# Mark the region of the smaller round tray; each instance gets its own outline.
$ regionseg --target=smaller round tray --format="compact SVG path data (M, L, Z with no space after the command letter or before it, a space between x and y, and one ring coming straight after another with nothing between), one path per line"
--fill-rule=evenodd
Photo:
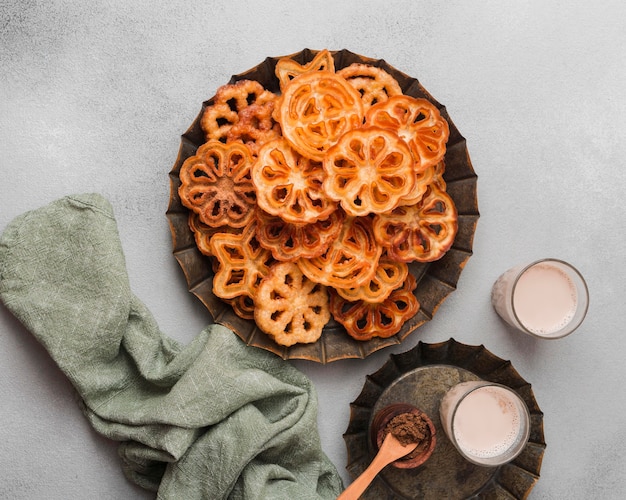
M445 342L434 344L419 343L410 351L394 355L376 372L368 376L361 393L351 405L350 423L344 437L348 454L347 469L353 479L359 476L371 462L376 452L370 438L370 425L377 412L389 404L402 402L416 406L427 414L436 426L437 445L433 454L423 466L413 469L385 468L374 480L361 499L450 499L483 498L522 499L527 497L539 478L541 465L546 445L543 432L543 414L538 406L529 383L520 376L511 363L494 355L483 346L469 346L451 339ZM531 414L531 431L529 441L521 454L511 463L491 468L474 465L463 459L446 436L439 419L439 402L448 389L460 382L480 379L496 382L514 389L525 401Z

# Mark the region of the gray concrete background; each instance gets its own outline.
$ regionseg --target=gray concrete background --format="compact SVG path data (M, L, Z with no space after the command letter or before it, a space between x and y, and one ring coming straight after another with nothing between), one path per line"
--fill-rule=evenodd
M358 396L367 375L377 370L391 354L412 348L418 341L437 342L453 337L468 344L482 344L501 358L509 359L532 386L545 416L546 450L541 477L530 499L617 499L626 497L626 470L622 444L626 441L624 302L626 295L625 241L626 131L626 5L621 1L352 1L268 2L236 1L35 1L0 0L0 229L19 214L70 193L97 191L108 197L115 208L134 292L148 305L164 331L186 344L211 318L187 289L181 271L171 253L171 238L165 214L169 196L168 173L176 157L180 136L198 113L200 104L233 74L244 71L270 56L285 55L306 48L346 49L380 59L417 78L447 109L466 140L479 180L480 218L472 256L454 292L431 321L402 345L381 351L364 360L347 360L322 366L306 362L293 363L311 377L320 393L319 426L325 450L347 481L344 434L349 418L349 403ZM72 389L45 351L4 308L0 308L0 497L10 499L136 499L153 497L128 483L120 471L115 445L93 433L74 403ZM587 276L592 304L585 324L572 336L560 341L539 341L511 331L498 319L489 302L490 285L508 266L546 256L568 259Z

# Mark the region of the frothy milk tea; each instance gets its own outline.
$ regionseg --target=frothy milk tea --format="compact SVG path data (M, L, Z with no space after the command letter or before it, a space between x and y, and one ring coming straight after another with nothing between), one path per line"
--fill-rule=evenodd
M577 290L572 280L564 271L548 263L540 263L526 270L518 279L513 296L513 305L519 321L530 331L539 335L548 335L563 329L573 318L577 308Z
M507 387L485 381L462 382L450 389L443 397L440 408L440 416L445 433L463 457L473 463L486 466L495 466L506 463L516 457L524 448L528 439L530 430L530 415L524 401L513 391Z
M459 404L454 417L454 433L458 446L462 448L467 455L479 458L491 458L503 454L513 446L518 439L521 429L520 410L505 389L491 386L486 386L473 391Z
M584 278L575 268L566 262L555 259L544 259L526 266L521 265L508 270L497 279L492 288L491 301L498 314L509 324L524 332L537 337L548 339L562 338L575 330L582 322L586 315L589 302L589 294Z

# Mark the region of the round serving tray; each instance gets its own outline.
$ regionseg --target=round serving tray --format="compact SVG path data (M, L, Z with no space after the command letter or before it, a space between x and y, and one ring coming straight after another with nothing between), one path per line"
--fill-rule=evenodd
M420 341L412 350L399 354L392 354L387 362L376 372L368 376L361 393L351 405L349 425L343 437L347 447L348 459L347 469L353 479L359 476L369 465L376 453L375 447L371 441L370 428L373 418L382 408L394 403L408 403L424 411L435 424L437 443L434 453L425 464L415 469L384 468L361 498L365 500L408 499L438 500L444 498L448 500L474 498L525 499L538 480L545 447L542 413L536 401L530 384L522 378L509 361L499 358L482 346L466 345L451 339L443 343L427 344ZM497 467L481 467L464 460L446 436L439 419L439 404L446 391L460 382L480 379L500 383L513 389L523 398L531 413L531 431L529 441L521 454L513 462Z
M214 274L210 260L199 251L188 223L189 211L182 205L178 193L180 168L187 158L194 155L198 147L205 142L200 122L204 109L213 103L213 98L204 102L198 115L187 131L182 136L178 156L170 174L170 200L166 214L169 222L173 241L173 252L183 271L190 291L197 296L208 309L216 322L231 328L246 344L268 350L286 359L304 359L324 363L347 358L363 358L384 347L401 343L407 336L433 317L438 307L456 287L460 275L472 252L473 238L479 216L477 198L477 176L472 167L465 140L453 123L444 106L437 102L421 85L417 80L395 69L384 61L367 58L346 50L332 52L337 70L356 62L366 63L382 68L396 78L405 95L427 99L437 107L449 123L450 133L445 159L446 167L444 178L447 184L447 191L454 201L458 212L458 232L452 247L443 258L433 263L410 266L410 271L416 278L418 285L414 292L421 306L419 312L395 335L386 339L375 338L365 342L353 340L338 323L332 321L326 326L320 339L312 344L299 344L289 347L280 346L256 327L254 321L242 319L236 315L230 306L215 296L212 291L212 281ZM252 69L231 77L229 84L244 79L256 80L269 90L279 94L279 83L274 73L275 66L280 57L269 57ZM317 51L306 49L288 56L303 65L313 59Z

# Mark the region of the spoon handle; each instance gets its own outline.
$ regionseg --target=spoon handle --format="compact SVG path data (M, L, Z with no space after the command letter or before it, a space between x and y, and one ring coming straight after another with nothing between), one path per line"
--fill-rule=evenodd
M409 453L415 448L416 444L407 445L406 447L399 444L395 438L389 433L383 443L379 451L370 464L339 496L336 500L357 500L366 489L379 472L390 463Z
M360 496L367 488L375 476L388 464L383 462L383 460L376 460L375 458L365 471L353 482L344 490L337 500L357 500Z

